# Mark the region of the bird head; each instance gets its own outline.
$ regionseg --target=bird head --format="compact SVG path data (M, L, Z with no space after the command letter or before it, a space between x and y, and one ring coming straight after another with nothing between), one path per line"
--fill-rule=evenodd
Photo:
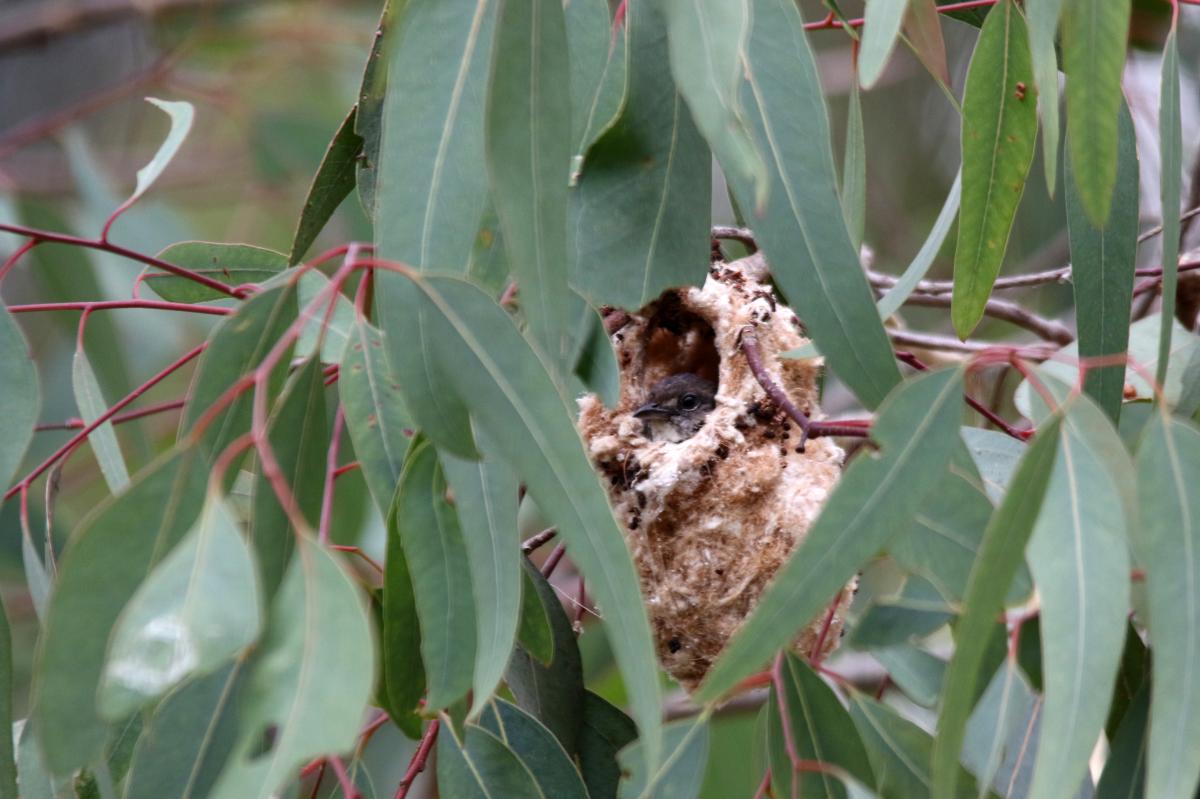
M649 439L676 442L685 440L695 434L703 424L706 416L715 406L716 385L692 373L683 373L666 377L651 386L648 395L648 401L632 413L634 417L643 420L645 434Z

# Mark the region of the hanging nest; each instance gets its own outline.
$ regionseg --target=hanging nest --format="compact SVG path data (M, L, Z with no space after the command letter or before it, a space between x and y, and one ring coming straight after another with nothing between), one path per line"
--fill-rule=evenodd
M743 327L753 327L766 371L802 411L817 419L820 359L780 359L780 354L807 343L797 315L776 299L757 258L737 262L714 264L704 287L669 290L637 313L611 312L606 318L622 375L619 404L610 410L594 394L580 398L580 427L595 466L604 476L614 511L623 524L637 567L661 663L686 688L693 691L755 604L767 584L811 526L840 473L844 452L828 438L809 440L801 452L799 428L771 401L751 370L740 346ZM633 412L647 401L648 389L667 376L691 372L717 385L716 404L697 433L682 442L651 441ZM825 611L798 635L794 648L807 656L821 640L822 656L837 645L853 582L842 591L831 619Z

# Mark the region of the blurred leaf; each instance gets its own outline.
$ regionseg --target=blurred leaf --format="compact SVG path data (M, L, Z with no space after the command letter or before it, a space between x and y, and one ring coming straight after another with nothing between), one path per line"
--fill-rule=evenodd
M1036 696L1014 662L1006 659L990 681L967 725L963 746L963 761L977 774L979 783L992 786L1004 796L1015 795L1003 787L1019 769L1022 762L1030 759L1025 755L1033 750L1035 744L1030 741L1030 729L1041 712L1041 698Z
M1140 632L1130 619L1126 624L1125 643L1121 657L1121 664L1117 676L1113 699L1105 725L1105 733L1110 741L1114 739L1117 729L1132 705L1137 695L1148 682L1150 675L1150 651L1142 640Z
M149 718L135 749L124 794L125 799L160 799L167 796L190 799L206 796L231 750L237 733L238 711L237 699L246 671L243 660L231 663L211 674L186 683L167 695Z
M537 585L531 575L535 570L530 567L525 567L523 560L521 612L517 636L520 647L543 665L550 666L555 657L553 632L547 608L542 603Z
M27 719L14 724L14 735L19 735L17 746L17 760L18 784L21 799L55 799L59 793L57 781L53 779L45 765L33 723Z
M49 598L54 586L54 582L33 540L32 532L26 520L21 518L21 545L22 563L25 579L26 587L38 621L44 623L46 617Z
M327 428L324 377L320 360L311 358L298 368L286 387L267 423L267 434L284 483L290 491L300 514L314 530L318 525L322 505L326 460L330 442ZM249 531L257 558L264 603L269 603L284 576L294 548L295 535L296 531L259 462L255 467L255 475Z
M0 600L0 799L17 799L17 772L14 753L13 716L13 650L10 624L4 603Z
M921 62L933 77L945 87L950 87L951 81L947 60L945 44L935 0L910 0L904 18L903 31L907 41Z
M590 799L616 799L621 773L617 760L618 752L637 738L637 731L633 721L620 710L596 694L588 690L584 695L582 719L578 742L578 756L580 770L585 781Z
M129 474L112 423L106 421L87 436L111 494L117 494L129 484ZM76 350L73 360L72 383L76 403L84 423L91 424L108 410L108 405L104 399L95 374L84 350L80 348Z
M853 80L850 88L846 137L842 171L841 198L843 214L853 247L857 250L861 248L864 236L866 207L866 153L861 100L858 82Z
M48 768L61 775L91 762L102 750L110 726L98 716L95 697L104 665L109 634L122 609L154 567L189 532L203 505L207 466L195 448L177 448L138 474L123 495L106 500L78 528L60 559L57 580L34 669L32 716L39 728Z
M363 149L363 138L355 132L357 108L355 105L340 125L329 145L311 185L299 218L288 259L289 264L294 265L300 263L316 238L345 198L354 190L359 156Z
M306 358L317 352L320 343L320 360L325 363L341 363L351 336L351 331L356 321L356 313L353 303L340 291L330 294L329 285L331 281L321 273L314 270L305 273L299 278L297 290L298 303L301 309L308 308L317 298L324 298L313 306L309 318L296 341L294 357Z
M1121 77L1125 59L1131 9L1130 0L1065 0L1061 21L1063 64L1067 79L1066 87L1068 147L1075 168L1073 172L1082 206L1095 228L1104 227L1109 215L1118 166L1118 119L1121 100Z
M429 713L446 707L466 694L472 684L472 671L475 660L476 622L472 588L472 573L467 567L467 553L455 508L447 503L445 480L434 448L423 439L411 447L396 495L395 532L403 549L412 585L420 632L420 646L427 682L425 711Z
M750 133L738 97L750 25L750 0L665 0L662 6L666 21L672 74L680 93L685 98L692 117L729 178L745 181L751 186L756 208L761 208L766 199L767 183L766 167Z
M1026 0L1025 5L1032 66L1038 94L1038 106L1041 116L1042 127L1043 161L1046 182L1050 196L1054 194L1057 175L1060 123L1059 80L1058 57L1056 50L1056 34L1064 0Z
M964 427L961 432L968 449L978 469L988 496L994 503L1002 499L1019 461L1026 449L1023 443L1002 432Z
M783 697L772 685L767 702L767 743L773 791L778 797L846 797L846 792L839 778L826 772L793 770L782 720L785 713L796 756L805 761L818 761L842 771L871 786L875 780L866 750L851 718L833 691L807 664L790 653L785 653L782 665Z
M286 284L257 293L238 308L235 314L222 320L213 330L194 374L181 420L180 437L192 432L197 423L230 387L256 369L295 318L297 312L294 286ZM205 453L214 458L235 439L250 429L252 394L246 391L216 415L199 438ZM285 355L273 371L266 390L273 397L286 376L289 360Z
M510 282L509 267L499 220L493 205L489 203L484 212L466 270L467 277L490 294L500 296Z
M1101 410L1082 395L1067 408L1065 422L1058 429L1057 456L1034 531L1028 542L1028 559L1041 602L1041 626L1045 704L1031 795L1037 797L1069 796L1087 772L1088 759L1104 726L1112 696L1111 689L1119 666L1129 603L1129 560L1125 522L1132 510L1124 505L1121 486L1133 484L1133 470L1115 429Z
M571 105L566 33L562 0L499 0L484 132L488 172L494 205L500 220L508 260L520 290L520 307L531 335L562 378L568 371L565 362L570 340L565 312L568 297L566 226L571 145L569 139Z
M911 644L903 643L896 645L873 650L872 654L886 669L891 679L902 692L917 705L931 708L936 705L939 698L947 662Z
M858 64L860 81L863 88L870 89L878 81L895 45L909 0L871 0L866 5L866 9Z
M484 154L485 103L497 0L407 0L393 24L397 26L387 59L386 94L376 180L375 219L387 221L375 226L377 255L420 268L461 272L467 263L487 198L488 180Z
M137 172L136 186L134 192L122 205L122 209L129 207L139 199L154 183L174 158L189 133L194 117L194 108L191 103L180 101L168 101L147 97L146 100L166 113L170 118L170 130L151 160Z
M709 746L709 734L706 716L664 724L663 731L664 758L660 767L647 771L647 761L653 762L653 757L643 751L644 745L641 740L631 743L619 753L618 759L623 775L618 794L621 799L696 799L701 788Z
M135 746L141 738L143 727L143 720L141 714L134 714L115 728L106 747L104 758L94 763L90 769L81 771L75 775L75 793L78 799L102 799L113 794L108 787L120 784L130 766Z
M626 15L628 87L621 115L588 150L586 163L572 196L569 234L572 286L596 306L607 304L630 309L640 308L667 288L702 282L709 262L711 155L671 77L665 19L658 3L630 2Z
M545 666L523 647L516 650L509 661L506 682L519 706L534 716L550 730L572 757L577 753L586 710L581 658L573 629L553 588L527 559L523 559L522 564L526 577L535 589L536 597L548 617L553 641L553 659Z
M1099 228L1092 225L1083 207L1073 175L1075 168L1072 157L1068 157L1065 193L1072 265L1072 283L1075 297L1078 353L1084 358L1124 354L1128 343L1130 309L1136 262L1139 209L1139 170L1133 121L1123 99L1119 108L1117 171L1110 214L1105 225ZM1084 387L1115 423L1119 418L1124 386L1124 365L1088 369Z
M40 402L37 374L23 333L5 306L0 302L0 401L5 409L0 418L0 437L6 444L0 448L0 480L6 488L20 465L34 430Z
M891 348L875 308L873 296L848 233L838 197L827 113L815 64L798 10L790 3L773 0L753 0L751 37L748 44L741 98L761 152L766 156L769 179L769 196L763 212L754 214L753 227L772 268L772 275L805 324L818 349L828 358L829 366L868 408L875 408L900 379ZM741 207L754 210L753 193L745 181L730 181Z
M953 612L931 584L919 577L909 577L900 596L875 598L869 604L853 628L849 642L855 648L885 647L903 643L932 633L953 618Z
M529 769L505 743L490 732L476 725L466 725L461 744L452 725L443 720L437 748L437 783L439 795L452 799L489 799L493 797L527 797L531 799L552 799L542 792Z
M575 375L582 382L585 389L597 394L607 407L615 407L619 400L620 388L620 370L610 337L606 331L600 314L575 293L571 292L580 309L576 323L575 350L572 359Z
M398 483L409 444L411 422L396 379L386 358L382 333L364 319L358 319L351 332L347 353L340 370L338 390L353 448L372 496L381 513L386 516Z
M575 157L583 157L597 137L607 129L620 113L625 101L626 67L626 26L615 29L608 2L604 0L572 0L565 5L565 17L568 46L571 89L571 140Z
M875 777L875 787L880 799L905 799L909 797L928 796L933 786L933 777L929 769L933 740L925 731L899 715L889 707L854 691L850 696L849 713L866 747ZM973 799L977 794L974 777L961 766L954 763L959 786L954 796Z
M417 738L421 735L422 722L418 712L418 703L425 694L426 680L421 653L420 627L411 575L402 544L399 527L413 510L412 506L401 507L401 495L398 489L387 516L386 563L382 604L382 647L386 708L393 721L410 737ZM414 457L415 449L409 448L407 459ZM421 444L423 450L429 445Z
M519 479L509 468L493 460L468 461L446 454L439 460L452 489L471 577L471 594L474 599L476 638L471 718L476 717L503 678L520 621L522 583L517 525Z
M1001 266L1017 208L1034 155L1037 126L1036 103L1027 31L1020 13L1012 0L1003 0L996 13L989 15L980 33L966 81L963 104L962 149L962 203L955 257L952 320L959 337L965 339L977 326Z
M1146 777L1146 735L1149 717L1151 688L1148 684L1142 686L1134 698L1129 710L1111 740L1109 755L1106 761L1096 789L1096 799L1142 799Z
M406 0L384 0L371 48L367 58L355 108L354 131L362 140L362 156L358 163L356 183L359 199L368 219L375 221L375 191L383 134L383 114L391 54L398 39L398 18L407 4Z
M925 276L942 247L959 211L962 189L961 170L957 175L938 216L928 236L918 252L894 286L878 301L877 306L881 318L887 319L897 312Z
M289 266L287 256L273 250L250 245L192 241L176 243L158 253L157 258L221 282L233 288L243 284L265 283ZM192 303L228 299L226 295L184 277L148 269L144 282L166 301Z
M260 588L250 550L224 498L210 493L195 526L152 570L123 609L113 629L104 672L96 695L101 716L115 722L144 707L189 678L209 674L255 641L262 626Z
M1178 279L1178 261L1180 237L1180 197L1182 189L1182 126L1180 104L1180 74L1177 37L1177 23L1173 20L1163 52L1159 111L1160 189L1162 231L1162 305L1156 381L1159 385L1165 384L1170 353ZM1116 14L1117 2L1112 9L1106 10L1106 15ZM1117 70L1118 94L1120 69ZM1125 2L1126 16L1129 4Z
M1130 530L1130 539L1139 562L1146 572L1144 588L1149 606L1149 617L1143 620L1147 626L1153 654L1147 795L1154 797L1192 796L1200 779L1200 751L1190 744L1200 736L1200 622L1195 621L1200 617L1200 498L1195 487L1200 484L1200 432L1191 424L1159 413L1152 416L1137 451L1137 484L1141 521Z
M818 518L761 597L755 610L734 636L696 694L697 702L712 702L768 660L775 650L787 644L798 628L823 609L861 565L884 546L890 536L912 519L925 495L936 485L956 443L962 380L961 370L946 370L927 374L906 382L883 404L871 432L878 449L852 461Z
M579 771L562 746L545 726L512 704L503 700L493 699L483 710L479 725L501 739L527 768L545 797L557 799L588 799L589 795Z
M958 771L959 755L997 610L1002 607L1004 596L1023 560L1025 547L1037 519L1056 458L1061 417L1055 416L1043 423L1018 465L1004 498L988 524L964 594L963 610L955 629L955 650L946 674L936 743L933 752L934 797L955 796L961 786Z
M412 328L419 310L429 322L424 360L452 390L458 401L469 403L473 422L486 436L484 443L495 450L484 453L510 466L528 486L529 493L558 530L598 604L605 609L605 626L629 693L642 736L650 752L658 753L659 691L654 650L635 571L622 534L572 421L573 415L549 371L503 309L474 286L454 278L411 275L420 296L420 305L396 321L395 341L420 341ZM416 419L439 447L441 442L424 423L425 408L409 403Z
M369 623L356 587L330 553L306 537L298 537L296 555L271 608L266 634L255 655L245 692L240 698L239 739L211 795L216 799L265 799L275 795L300 767L314 757L349 750L357 738L373 684L374 645Z

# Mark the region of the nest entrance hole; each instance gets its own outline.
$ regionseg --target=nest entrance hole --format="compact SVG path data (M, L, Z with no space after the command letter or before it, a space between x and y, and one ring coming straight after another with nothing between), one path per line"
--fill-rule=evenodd
M720 356L715 344L715 333L710 323L698 314L684 308L677 294L671 291L657 301L647 324L641 380L643 392L662 379L675 374L692 373L719 386Z

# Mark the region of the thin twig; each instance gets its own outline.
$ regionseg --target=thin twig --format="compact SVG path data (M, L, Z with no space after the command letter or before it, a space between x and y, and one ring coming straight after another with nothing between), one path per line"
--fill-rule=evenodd
M552 539L553 539L557 532L557 528L550 527L525 540L522 544L521 549L522 553L528 555Z
M339 402L335 415L332 435L328 451L322 503L318 528L318 541L322 544L328 544L330 540L330 532L334 500L334 490L340 445L340 441L345 423L344 407Z
M565 546L560 542L547 558L542 567L542 575L548 579L554 572L565 553Z
M1003 432L1020 441L1025 442L1034 434L1034 430L1021 430L1016 428L991 411L988 407L970 395L964 392L964 401L973 409L979 413ZM898 360L920 371L926 371L930 368L911 352L896 351L895 355Z
M965 353L977 353L990 349L993 345L987 342L971 340L962 341L957 338L913 331L886 328L886 332L893 343L905 346L919 347L923 349Z
M1044 318L1010 301L992 298L985 303L984 315L1009 322L1033 333L1044 340L1065 346L1075 341L1075 335L1065 326L1058 322ZM934 295L914 293L905 299L905 304L927 307L950 307L952 300L951 295L945 294Z
M109 420L114 425L120 424L160 413L182 408L187 401L182 399L155 404L138 410L116 415ZM82 418L72 417L61 423L50 423L40 424L35 427L35 432L72 430L84 428L88 425Z
M435 719L429 724L411 761L394 795L394 799L405 799L411 786L417 777L424 769L430 753L436 741L440 725L439 720Z

